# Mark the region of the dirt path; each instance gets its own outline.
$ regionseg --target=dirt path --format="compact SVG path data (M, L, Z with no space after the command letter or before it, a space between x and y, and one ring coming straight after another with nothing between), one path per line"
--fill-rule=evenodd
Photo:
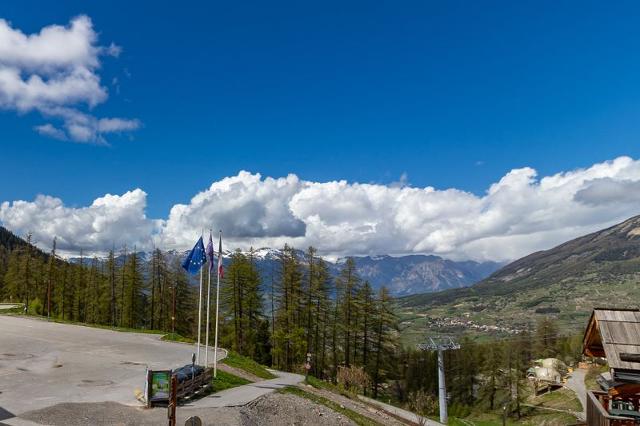
M391 415L381 409L377 409L364 402L358 400L354 400L349 398L324 389L318 389L308 385L300 384L299 387L307 392L326 398L344 407L371 419L372 420L383 425L390 426L406 425L407 423L402 421Z
M577 369L572 372L565 386L574 392L578 398L582 406L581 420L586 420L586 396L587 392L585 382L586 370L581 369Z
M442 424L432 420L425 417L420 416L414 413L373 399L358 395L358 398L364 401L370 405L374 405L380 407L385 411L413 423L418 423L418 419L420 419L420 424L427 426L442 426Z
M527 404L523 403L521 406L538 409L549 411L564 413L569 414L576 417L579 417L580 413L574 411L555 408L542 406L540 405Z

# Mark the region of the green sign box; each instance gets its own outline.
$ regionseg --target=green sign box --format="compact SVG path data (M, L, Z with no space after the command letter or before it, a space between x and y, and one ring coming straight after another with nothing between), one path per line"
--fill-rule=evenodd
M148 373L148 401L152 403L155 402L161 402L168 401L170 396L171 378L171 370L148 371Z

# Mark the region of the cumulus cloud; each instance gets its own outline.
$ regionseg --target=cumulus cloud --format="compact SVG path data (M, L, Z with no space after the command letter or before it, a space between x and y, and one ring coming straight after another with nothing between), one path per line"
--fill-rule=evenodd
M157 237L160 244L173 247L185 246L201 228L220 227L231 231L229 236L236 246L278 246L287 241L302 248L311 244L332 255L375 254L432 253L456 259L501 260L513 259L541 249L549 248L566 240L610 225L640 212L640 163L627 157L621 157L612 161L596 164L590 167L538 178L536 170L528 167L512 170L488 188L485 194L479 195L456 189L438 190L432 187L418 188L405 185L386 185L351 183L346 181L316 182L303 181L294 176L278 179L263 179L258 175L242 172L237 176L214 183L210 189L195 196L189 205L175 205Z
M106 101L108 97L107 89L100 84L100 77L97 72L100 66L100 56L118 56L122 49L113 43L105 47L97 45L97 36L90 18L86 16L80 16L71 20L68 26L52 25L42 28L39 33L28 35L13 27L6 20L0 19L0 108L23 113L37 111L47 118L61 122L59 126L49 123L37 126L35 130L40 134L58 139L87 143L106 144L103 134L136 130L140 125L139 121L119 118L96 118L87 111Z
M210 188L194 196L188 205L180 204L173 206L158 238L158 245L176 248L191 244L196 231L215 227L224 230L225 235L240 242L250 239L287 238L303 237L305 233L305 222L293 216L289 206L292 197L301 190L304 184L294 175L276 179L270 178L262 179L260 175L242 171L237 176L225 178L212 184Z
M546 249L572 238L606 227L640 213L640 162L627 156L586 167L539 178L535 169L526 167L510 171L480 195L457 189L440 189L402 185L361 184L344 181L319 182L305 181L294 175L278 178L264 177L244 171L212 183L209 188L193 196L189 203L173 205L166 219L151 220L145 217L146 194L139 189L119 196L107 196L97 199L90 207L68 208L57 198L39 196L34 202L18 201L0 204L0 221L10 229L22 234L31 229L40 240L46 242L58 235L68 249L106 250L114 243L150 248L152 244L168 249L184 250L190 247L202 230L223 229L226 247L280 247L286 242L302 249L313 244L325 255L391 254L428 253L455 259L493 260L511 260L541 249Z
M147 194L139 188L121 195L106 195L95 200L90 206L77 208L65 206L61 199L40 194L33 202L24 201L4 202L0 205L0 221L8 228L20 234L31 232L35 241L42 247L49 247L53 238L57 236L57 247L64 252L77 253L82 249L86 252L104 252L114 245L119 246L126 244L130 247L137 246L145 249L150 247L150 242L157 226L157 222L146 218L145 211Z
M593 207L604 206L612 207L621 204L631 204L638 205L640 202L640 182L631 180L617 180L608 177L591 180L585 183L585 187L576 192L574 199L579 202Z

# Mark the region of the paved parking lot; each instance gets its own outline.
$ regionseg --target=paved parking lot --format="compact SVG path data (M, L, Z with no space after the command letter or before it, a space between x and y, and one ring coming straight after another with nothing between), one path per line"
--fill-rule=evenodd
M74 325L52 323L41 320L0 315L0 422L15 415L65 402L95 402L112 401L128 405L138 405L134 391L143 389L147 365L150 369L170 369L189 363L195 346L161 341L159 335L120 332ZM208 359L213 360L213 352Z

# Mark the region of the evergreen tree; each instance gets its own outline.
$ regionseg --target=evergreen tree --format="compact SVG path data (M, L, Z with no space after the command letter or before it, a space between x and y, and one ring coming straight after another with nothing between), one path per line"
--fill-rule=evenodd
M128 327L133 328L144 324L144 319L142 316L144 302L143 297L143 280L138 253L135 250L129 255L124 267L125 271L125 297L124 306L126 322L125 323Z
M277 286L277 302L275 318L276 323L273 339L274 361L278 367L291 371L295 365L299 365L304 362L306 345L305 333L302 327L302 312L303 308L301 282L302 278L300 262L293 248L286 245L280 255L280 268Z
M338 308L340 312L340 317L339 321L343 337L344 363L348 368L351 364L353 347L352 336L356 333L354 323L357 316L357 302L356 295L359 289L360 283L360 279L356 271L355 262L352 258L348 258L345 263L336 281Z
M382 287L376 301L376 310L375 314L376 320L374 327L375 331L374 336L374 362L372 374L373 397L377 398L380 385L395 366L395 359L396 354L395 349L397 345L397 320L393 311L391 297L386 287Z

